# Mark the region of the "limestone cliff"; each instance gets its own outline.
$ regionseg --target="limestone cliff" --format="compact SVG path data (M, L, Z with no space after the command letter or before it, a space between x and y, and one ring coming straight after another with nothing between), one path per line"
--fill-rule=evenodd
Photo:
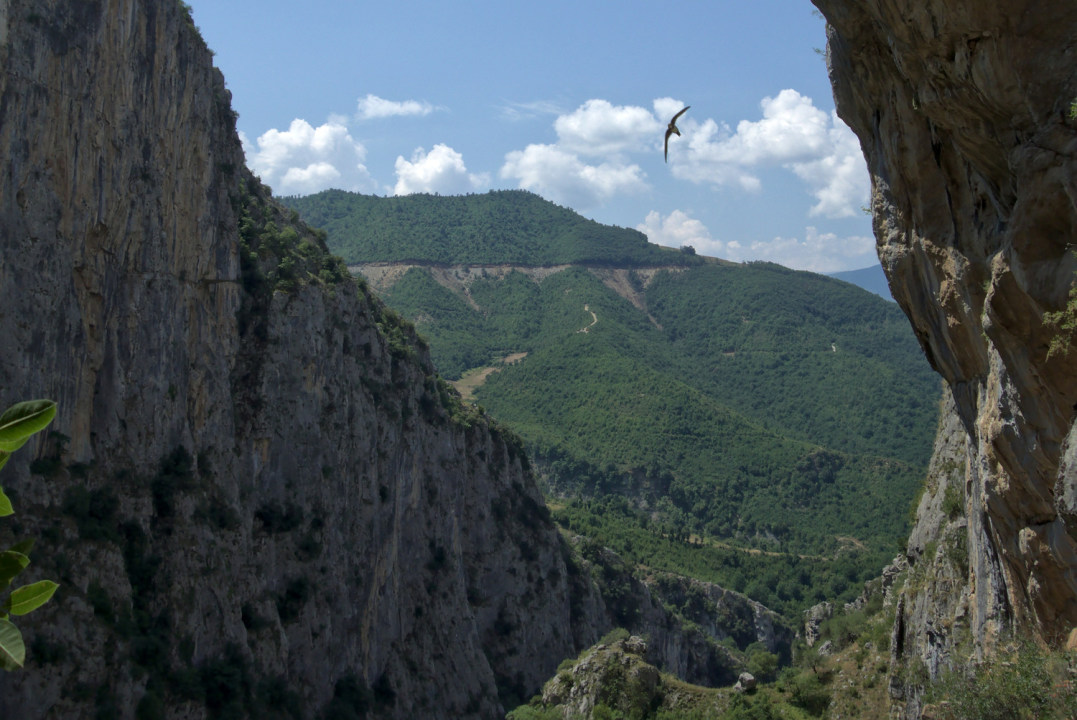
M968 550L965 560L947 565L946 576L936 575L905 589L898 620L898 653L920 658L932 675L955 642L955 628L966 628L971 653L989 651L995 639L1009 630L1028 631L1051 643L1064 637L1077 623L1077 469L1074 464L1077 355L1074 341L1077 216L1077 123L1070 110L1077 95L1077 7L1072 2L900 0L814 0L828 21L830 71L839 113L859 136L872 178L872 206L878 251L895 298L907 314L930 361L948 383L958 426L945 425L951 438L948 456L960 469L959 514L938 513L932 548L941 553L946 540ZM912 542L909 557L915 564L927 543Z
M697 613L674 613L645 584L626 573L615 596L594 580L597 573L555 530L518 439L469 406L438 376L415 332L326 251L324 235L305 226L245 169L228 92L183 4L175 0L12 0L0 5L0 406L31 397L53 397L60 406L50 434L22 450L5 468L3 482L19 513L0 524L0 545L23 535L39 537L32 571L62 582L55 600L22 623L33 671L0 676L0 717L281 717L491 718L537 691L563 658L574 656L618 622L632 622L656 636L651 661L702 683L728 680L734 661L717 642L728 635L787 654L791 635L772 612L714 586L690 589L684 579L668 579L664 589L705 599Z
M259 717L313 717L330 707L391 717L497 717L505 699L532 694L558 665L609 627L589 580L568 576L567 550L550 521L517 440L459 402L437 377L414 333L337 266L316 234L293 221L245 171L228 92L181 3L168 0L13 0L0 4L0 405L31 397L52 397L60 406L51 437L23 450L3 471L19 514L1 530L39 536L34 570L63 582L55 601L24 623L35 671L0 676L0 717L204 717L246 712Z

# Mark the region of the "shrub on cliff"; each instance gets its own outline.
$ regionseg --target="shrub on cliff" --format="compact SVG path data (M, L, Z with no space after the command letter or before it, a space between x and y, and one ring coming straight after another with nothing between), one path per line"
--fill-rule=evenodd
M995 654L982 663L952 670L939 678L927 691L926 702L933 705L939 720L1008 720L1012 718L1050 720L1077 717L1077 689L1072 676L1077 667L1077 653L1051 653L1030 642L1021 642Z

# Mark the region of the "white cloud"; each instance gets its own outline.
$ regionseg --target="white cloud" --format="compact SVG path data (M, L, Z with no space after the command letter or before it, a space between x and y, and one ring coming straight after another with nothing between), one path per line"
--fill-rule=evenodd
M763 190L764 179L784 170L799 178L816 201L808 215L830 218L852 217L867 202L869 187L867 171L855 136L836 115L815 107L812 99L789 88L761 101L761 119L739 121L735 130L710 118L697 119L690 110L677 121L683 135L670 140L669 168L674 177L700 184L737 187L753 194ZM559 115L553 123L558 140L552 144L533 144L507 154L500 176L564 204L580 209L606 202L618 194L646 190L645 173L629 159L632 154L661 152L664 124L686 105L672 96L654 99L653 111L639 106L617 106L604 99L591 98L570 113Z
M621 194L637 193L648 188L643 170L626 158L628 153L649 151L649 138L661 133L661 125L647 109L635 106L616 106L604 99L590 99L571 112L557 116L553 126L559 140L554 144L530 144L524 149L507 153L500 174L500 178L516 180L518 186L538 193L556 202L579 210L602 204Z
M853 216L867 200L869 189L867 170L855 136L834 113L830 115L815 107L811 98L787 88L773 98L767 97L761 101L762 119L755 121L741 120L735 132L709 118L700 124L688 118L678 123L691 131L685 133L688 148L670 156L674 175L697 183L709 183L717 186L738 185L744 190L758 191L763 187L757 171L778 166L789 169L805 182L818 201L809 214L833 218ZM663 110L676 105L663 98ZM656 112L660 101L655 101Z
M398 116L426 116L435 110L434 106L429 103L414 100L396 101L387 100L369 93L365 98L360 98L358 102L357 117L362 120L375 119Z
M680 210L675 210L664 218L658 211L651 211L636 229L644 233L650 242L669 247L691 246L700 254L740 262L751 260L766 260L794 269L825 273L864 268L878 262L873 238L862 236L840 237L833 233L819 232L815 226L806 227L804 239L779 237L745 243L715 239L703 223Z
M637 192L645 188L644 174L637 164L627 165L620 162L606 162L595 165L586 164L574 153L567 151L556 145L532 144L522 151L513 151L507 154L500 175L503 179L517 179L518 187L534 191L555 202L578 209L595 206L621 193Z
M870 191L870 182L858 140L854 133L835 114L832 119L833 124L828 133L831 151L826 155L808 162L794 163L791 169L807 184L818 201L810 210L810 215L815 216L821 215L828 218L852 217L858 213L860 206L866 204Z
M559 145L569 151L585 155L606 156L631 151L642 151L649 145L648 140L661 133L662 127L649 110L636 106L615 106L603 99L591 99L571 113L558 117L554 124L559 140Z
M508 102L501 109L501 115L506 119L513 121L527 120L544 115L561 115L563 111L560 105L552 101L539 100L530 102Z
M679 248L687 245L692 247L700 254L731 259L730 253L736 253L740 247L738 243L726 243L712 238L708 229L703 223L680 210L674 210L671 214L663 219L658 211L650 211L643 222L635 228L644 233L650 242L669 247Z
M284 174L281 181L283 187L298 187L305 188L312 187L325 188L330 187L341 177L341 173L331 164L325 161L313 163L305 168L293 167L288 169Z
M250 168L279 194L309 194L332 187L355 191L369 191L376 187L364 163L366 151L362 144L352 138L344 125L335 119L316 128L303 119L294 119L286 131L272 129L259 136L254 146L242 133L241 137Z
M665 97L654 99L653 104L655 113L662 126L666 125L675 114L686 107L686 104L679 100L669 97ZM680 119L678 119L678 128L680 123Z
M820 233L813 225L805 229L805 239L777 237L769 241L756 241L745 249L745 256L755 259L767 260L795 269L825 273L864 268L878 262L873 238L868 236L856 236L840 237L833 233Z
M476 190L487 186L489 182L488 176L468 173L461 154L447 145L437 143L428 154L422 147L416 149L410 161L401 156L397 157L395 165L397 180L394 190L394 195L403 195L415 193L433 193L460 194Z

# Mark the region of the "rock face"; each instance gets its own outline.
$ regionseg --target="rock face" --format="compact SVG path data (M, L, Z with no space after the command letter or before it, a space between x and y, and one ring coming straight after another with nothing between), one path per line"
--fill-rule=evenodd
M314 716L329 707L388 717L498 717L505 699L530 696L558 665L609 627L604 608L588 578L569 577L565 547L550 520L517 440L458 403L438 379L415 335L328 259L317 235L290 220L246 172L226 88L182 4L171 0L11 0L0 5L0 379L0 405L37 396L59 401L53 436L21 451L4 470L4 485L15 500L20 533L39 536L34 570L63 584L55 600L23 623L36 671L0 676L0 717L161 716L205 717L239 712L259 717ZM2 541L17 528L5 520Z
M779 615L745 596L710 583L667 573L653 572L640 578L614 552L578 537L572 543L582 546L580 562L590 576L597 579L612 626L647 638L645 660L662 670L688 682L711 687L730 686L735 682L744 663L733 654L728 645L743 651L757 642L787 665L791 661L794 632Z
M949 568L905 589L899 603L897 652L920 658L933 675L961 627L967 628L968 652L983 653L1004 631L1028 631L1052 643L1065 637L1077 621L1077 474L1074 462L1077 359L1073 326L1077 311L1075 240L1077 236L1077 125L1070 108L1077 96L1077 6L1067 2L872 1L814 0L829 22L829 65L839 113L859 136L873 181L872 207L878 251L895 299L906 312L931 363L947 382L953 407L944 451L961 480L941 483L925 496L920 523L910 543L910 562L922 561L925 547L944 554L951 544ZM928 629L927 616L939 622Z
M631 573L598 575L555 530L518 439L467 405L437 375L416 333L325 251L324 237L300 223L245 169L229 94L183 4L174 0L11 0L0 7L0 407L32 397L53 397L60 406L51 433L21 450L4 469L3 483L19 514L0 523L0 547L26 535L39 538L32 572L61 582L56 598L22 623L33 672L0 675L0 717L277 717L493 718L538 691L560 663L627 618L654 635L654 663L699 682L733 682L736 664L717 640L736 633L787 655L792 636L772 612L712 585L693 591L706 601L691 630ZM663 591L689 592L688 580L668 579Z
M586 718L594 716L597 706L620 710L627 713L653 709L658 703L662 691L660 674L655 667L646 663L647 643L636 635L607 644L600 644L589 650L572 665L561 670L543 688L542 701L545 706L557 708L564 718Z

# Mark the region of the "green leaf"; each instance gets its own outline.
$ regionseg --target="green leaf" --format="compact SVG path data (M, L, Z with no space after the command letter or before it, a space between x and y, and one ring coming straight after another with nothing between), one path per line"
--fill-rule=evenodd
M9 586L13 578L23 571L28 565L30 561L25 554L12 550L0 552L0 590Z
M0 668L9 671L16 670L22 667L25 661L25 646L20 632L14 624L6 619L0 617Z
M51 400L35 400L17 403L0 415L0 451L12 452L20 447L29 437L43 429L51 422L56 413L56 403Z
M35 540L33 538L29 538L9 547L9 550L28 556L32 550L35 544Z
M11 501L0 488L0 517L5 517L13 514L14 510Z
M0 442L0 450L2 450L9 454L21 448L28 440L29 436L9 442Z
M0 468L1 470L8 461L10 457L10 453L5 451L0 451Z
M12 592L4 604L4 611L17 616L28 614L47 602L53 595L58 587L58 584L50 580L43 580L18 588Z

